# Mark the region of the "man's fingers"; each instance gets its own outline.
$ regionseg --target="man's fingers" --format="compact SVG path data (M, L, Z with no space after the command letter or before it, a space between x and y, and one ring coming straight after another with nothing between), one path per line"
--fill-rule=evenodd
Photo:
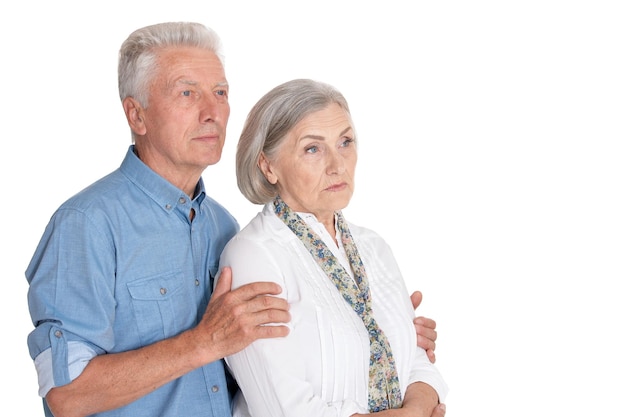
M429 329L433 331L432 335L435 337L433 340L436 340L436 324L435 320L425 317L421 316L413 318L413 322L417 329L418 325L421 328L425 329ZM417 333L424 334L426 333L419 332ZM430 337L430 333L426 336Z
M211 297L218 297L230 291L232 283L232 272L230 267L224 267L221 271L212 294Z
M260 296L247 302L247 310L254 318L254 325L263 325L273 323L286 323L290 321L291 317L289 311L289 305L285 299L272 296Z
M252 315L265 311L265 315L257 317L255 325L273 322L284 322L289 321L289 304L285 299L275 296L282 292L282 288L278 284L271 282L255 282L247 284L233 290L231 290L232 280L232 271L230 267L224 267L221 271L220 275L217 280L211 299L216 299L221 296L223 296L222 304L236 316L243 315Z
M415 291L410 296L412 304L414 308L414 310L418 308L421 303L422 299L422 293L419 291Z
M418 346L419 346L426 350L432 350L434 351L436 347L435 341L432 339L422 334L418 334L417 341Z
M256 333L255 339L266 338L286 337L290 331L289 327L285 325L267 325L263 326L260 326L255 329Z
M414 318L414 323L417 335L417 344L426 351L428 357L431 363L435 363L436 358L435 353L437 334L435 327L436 324L434 320L422 317Z
M289 313L289 303L283 298L275 296L283 291L278 284L270 282L254 282L235 289L230 295L240 305L237 309L240 315L249 317L244 321L249 321L250 325L255 326L260 326L275 323L286 323L290 321L291 317Z
M436 347L435 342L437 338L436 323L434 320L421 316L413 318L413 322L416 330L417 338L417 345L425 350L430 362L434 364L436 360L435 351L434 353ZM414 309L418 308L422 301L422 294L420 291L416 291L411 294L411 299ZM445 408L443 412L445 414ZM433 416L436 415L434 412Z
M436 362L436 356L434 350L429 350L431 349L427 350L426 351L426 352L430 362L433 364Z

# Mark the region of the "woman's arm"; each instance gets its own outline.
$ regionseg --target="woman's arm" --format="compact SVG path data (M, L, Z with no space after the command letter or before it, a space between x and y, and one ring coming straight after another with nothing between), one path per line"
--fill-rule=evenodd
M408 386L404 399L402 407L398 409L387 410L375 413L377 416L384 417L443 417L445 414L445 405L439 405L438 396L435 390L427 384L420 382L416 382ZM355 414L350 417L369 416L366 414Z

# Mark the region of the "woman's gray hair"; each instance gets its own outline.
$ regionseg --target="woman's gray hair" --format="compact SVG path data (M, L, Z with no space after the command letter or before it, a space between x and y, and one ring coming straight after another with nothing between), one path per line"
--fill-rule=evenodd
M308 79L296 79L282 84L274 88L263 96L253 107L247 117L237 146L236 159L236 173L238 186L243 195L254 204L264 204L273 200L277 193L277 186L268 182L258 165L262 152L271 162L275 158L279 148L289 133L297 123L310 114L324 109L331 104L336 103L350 115L349 106L344 96L335 88L328 84Z
M148 99L149 87L157 69L156 65L156 54L160 48L175 46L189 46L201 48L214 52L224 66L224 61L221 40L215 31L199 23L191 22L166 22L140 28L129 35L120 48L118 66L118 84L120 99L123 100L127 97L134 97L144 108L148 108Z

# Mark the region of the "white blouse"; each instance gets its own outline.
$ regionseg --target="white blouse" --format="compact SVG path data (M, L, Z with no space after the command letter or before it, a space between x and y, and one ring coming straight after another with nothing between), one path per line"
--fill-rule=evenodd
M290 332L287 337L257 340L240 352L225 359L241 390L235 401L233 415L259 417L297 416L302 417L349 416L355 413L368 413L369 338L362 321L343 298L333 283L317 264L303 244L274 213L271 203L228 243L221 256L220 267L231 266L233 273L233 288L255 281L274 281L284 289L280 295L290 303ZM348 223L364 265L369 281L375 318L389 340L396 363L402 392L413 382L422 381L434 387L442 403L449 389L436 367L430 363L424 350L417 346L413 322L414 312L406 286L390 248L380 236L373 231ZM304 218L327 242L330 238L321 224L313 225L310 214ZM342 250L334 253L343 259Z

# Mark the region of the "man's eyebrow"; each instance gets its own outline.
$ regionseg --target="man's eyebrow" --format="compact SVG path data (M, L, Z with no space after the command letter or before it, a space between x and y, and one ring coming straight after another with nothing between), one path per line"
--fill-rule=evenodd
M175 84L179 84L186 85L195 86L199 85L199 82L194 80L181 78L175 81ZM215 87L222 87L229 88L229 85L227 81L223 81L215 84Z

